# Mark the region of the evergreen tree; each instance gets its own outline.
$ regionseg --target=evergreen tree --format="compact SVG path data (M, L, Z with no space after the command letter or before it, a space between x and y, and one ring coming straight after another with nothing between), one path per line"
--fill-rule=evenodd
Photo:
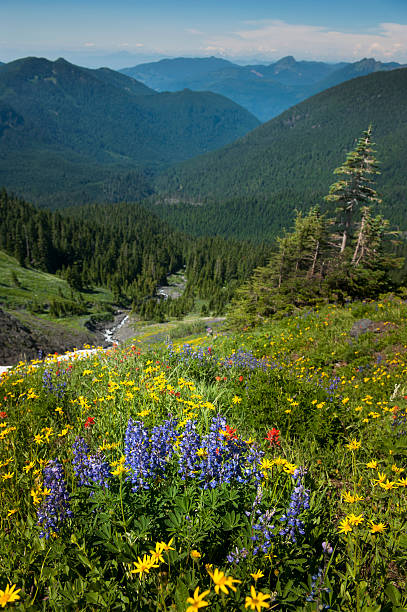
M340 253L344 253L354 229L355 217L360 211L363 206L381 202L376 192L371 186L373 176L379 174L377 161L374 156L374 144L371 140L372 128L371 124L359 139L354 150L349 153L344 164L334 170L334 174L344 175L343 178L331 185L329 193L324 199L329 202L334 202L338 204L339 221L341 229L341 236Z

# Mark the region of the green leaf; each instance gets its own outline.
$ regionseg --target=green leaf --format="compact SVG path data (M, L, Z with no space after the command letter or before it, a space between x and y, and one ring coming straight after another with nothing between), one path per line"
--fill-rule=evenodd
M397 605L400 603L401 595L397 588L392 584L388 584L385 589L385 593L386 595L392 603L392 604Z

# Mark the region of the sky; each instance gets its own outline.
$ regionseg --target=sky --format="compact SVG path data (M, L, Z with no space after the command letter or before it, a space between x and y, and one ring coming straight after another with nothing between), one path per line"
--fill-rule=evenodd
M271 62L292 54L297 60L356 61L365 57L374 57L378 60L407 63L407 0L94 0L0 0L0 61L6 62L29 55L54 59L61 57L78 64L91 67L108 66L112 68L122 68L167 57L202 57L214 55L242 63L254 61Z

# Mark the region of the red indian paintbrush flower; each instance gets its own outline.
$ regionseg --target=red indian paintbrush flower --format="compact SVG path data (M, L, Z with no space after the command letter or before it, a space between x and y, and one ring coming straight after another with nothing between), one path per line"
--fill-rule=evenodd
M228 426L230 425L226 425L226 430L224 433L226 438L232 440L237 439L236 431L237 430L230 427Z
M95 419L92 417L88 417L84 425L85 428L87 428L91 426L95 423Z
M272 429L267 432L267 437L266 435L265 440L269 442L271 447L272 446L279 446L280 444L279 438L280 434L280 430L277 429L273 427Z

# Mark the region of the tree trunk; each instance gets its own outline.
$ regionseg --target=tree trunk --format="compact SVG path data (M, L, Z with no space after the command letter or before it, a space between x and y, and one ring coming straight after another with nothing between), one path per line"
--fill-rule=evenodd
M313 277L315 273L316 264L319 252L319 239L316 244L316 246L313 259L311 271L311 277Z
M364 239L364 230L366 219L366 218L365 214L362 218L362 219L359 231L357 242L354 253L353 252L352 263L357 265L360 261L361 257L358 258L358 255L359 251L362 247Z
M340 251L341 255L344 251L346 247L348 238L350 233L351 225L351 221L353 209L353 207L356 202L355 200L352 200L347 208L345 212L346 217L345 218L345 226L344 231L342 237L342 242Z

